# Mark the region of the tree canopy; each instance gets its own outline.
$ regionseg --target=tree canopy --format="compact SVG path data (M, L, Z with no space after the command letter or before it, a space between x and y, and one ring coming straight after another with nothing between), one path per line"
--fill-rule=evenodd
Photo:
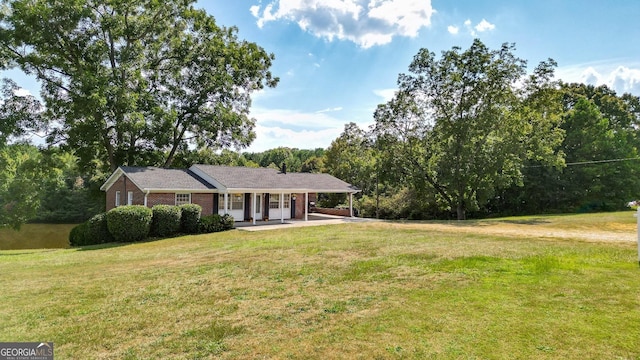
M40 80L47 118L57 121L47 141L74 150L86 169L102 164L111 171L120 165L153 164L167 167L171 165L177 152L191 147L244 148L253 141L255 121L249 117L250 93L263 88L276 86L278 80L269 70L274 56L255 44L237 39L237 29L217 26L213 17L195 8L193 0L137 0L125 1L99 0L13 0L3 2L4 10L0 18L0 54L6 66L16 66Z
M393 100L378 107L375 113L375 132L386 159L386 166L395 168L398 180L423 192L435 191L443 205L456 212L458 219L465 219L467 209L475 210L494 196L496 190L522 181L521 167L528 158L538 158L558 165L562 163L562 155L555 150L562 139L562 132L558 130L559 113L550 110L559 103L554 102L555 84L551 81L555 64L552 60L540 63L531 76L526 77L526 62L513 54L514 44L503 44L499 50L490 50L477 38L469 49L463 51L458 46L443 52L439 60L426 49L421 49L410 64L409 73L398 75L399 90Z

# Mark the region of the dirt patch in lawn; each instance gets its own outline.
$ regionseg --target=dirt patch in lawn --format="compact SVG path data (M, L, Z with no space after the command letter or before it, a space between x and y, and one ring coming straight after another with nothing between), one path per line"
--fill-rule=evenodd
M610 230L580 229L562 229L554 228L553 224L547 224L543 223L535 224L529 224L510 222L493 222L489 221L472 223L466 222L459 224L454 222L450 223L387 223L383 226L395 226L399 228L454 233L492 235L512 237L518 237L560 239L570 239L593 242L633 242L637 241L637 234L635 231L635 226L625 226L618 230L614 231Z

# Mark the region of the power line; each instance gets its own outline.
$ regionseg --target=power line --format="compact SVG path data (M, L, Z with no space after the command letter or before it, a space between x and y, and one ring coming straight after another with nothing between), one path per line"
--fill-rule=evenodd
M627 161L640 160L640 157L636 157L634 158L623 158L613 159L599 160L585 161L566 163L565 166L572 166L587 165L596 164L607 163L620 162ZM548 166L542 165L534 165L532 166L524 166L527 168L535 168L546 167Z

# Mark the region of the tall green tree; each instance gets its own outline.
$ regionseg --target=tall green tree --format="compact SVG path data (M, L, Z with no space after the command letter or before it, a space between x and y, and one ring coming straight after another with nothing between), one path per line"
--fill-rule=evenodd
M59 122L48 141L74 150L84 167L92 168L96 157L112 171L119 165L152 164L170 167L178 152L192 146L203 148L245 147L253 141L255 121L249 117L250 94L267 86L275 86L278 80L269 71L273 57L258 45L237 39L237 29L217 26L213 17L195 8L193 0L133 0L127 1L105 0L4 0L3 5L5 9L0 18L0 55L9 60L7 66L16 66L40 80L48 117Z
M17 230L23 224L34 217L40 205L40 188L44 174L41 165L41 154L34 146L22 143L17 143L0 148L0 227L11 227Z
M637 189L640 185L638 160L623 160L638 158L638 141L640 113L635 112L633 97L628 94L624 96L617 96L614 91L605 86L596 87L582 84L563 84L565 113L562 125L567 135L561 147L566 154L567 163L576 165L569 166L564 170L559 183L562 190L559 196L567 210L612 210L624 208L629 201L637 199L640 193Z
M12 141L22 139L27 136L32 135L40 130L43 130L46 124L42 115L43 108L40 102L32 95L22 95L18 93L21 88L12 80L3 78L0 87L0 147L1 147Z
M640 108L640 98L629 94L618 95L606 86L594 86L582 84L562 84L561 89L562 121L560 127L566 133L560 149L565 156L567 164L566 168L553 168L535 160L530 161L523 170L524 177L524 187L520 188L512 187L493 201L491 205L493 211L509 214L529 214L547 212L601 211L623 209L629 201L640 198L640 161L638 160Z
M552 81L555 63L551 60L540 63L531 76L526 77L526 62L513 54L514 44L503 44L499 50L490 50L477 38L469 49L463 51L459 46L443 52L439 60L426 49L421 49L410 64L409 73L400 75L398 80L399 90L393 100L378 107L375 113L377 141L381 143L387 167L394 167L399 180L421 193L435 192L443 206L456 213L458 219L465 219L467 210L476 210L495 195L495 190L522 183L522 167L527 158L536 158L560 165L563 157L555 149L562 139L562 132L557 129L559 114L552 110L555 85Z
M356 186L361 190L361 194L371 195L375 192L376 180L376 166L374 149L366 131L358 127L358 125L352 122L346 125L340 136L333 141L327 150L324 155L324 170L328 173L337 177Z

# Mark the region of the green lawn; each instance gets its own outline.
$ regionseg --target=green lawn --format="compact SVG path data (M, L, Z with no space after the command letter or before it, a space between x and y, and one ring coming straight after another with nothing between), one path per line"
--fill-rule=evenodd
M514 218L462 223L445 228L439 223L370 223L287 229L253 233L239 231L177 238L143 243L75 249L0 251L0 341L54 341L56 359L118 359L197 358L388 359L404 358L421 359L640 359L640 271L637 260L637 244L630 241L598 241L587 235L596 229L627 236L635 232L633 212L592 216ZM538 227L572 232L572 237L553 238L530 235ZM508 235L495 235L486 230L509 227ZM512 230L519 225L523 229L519 237Z

